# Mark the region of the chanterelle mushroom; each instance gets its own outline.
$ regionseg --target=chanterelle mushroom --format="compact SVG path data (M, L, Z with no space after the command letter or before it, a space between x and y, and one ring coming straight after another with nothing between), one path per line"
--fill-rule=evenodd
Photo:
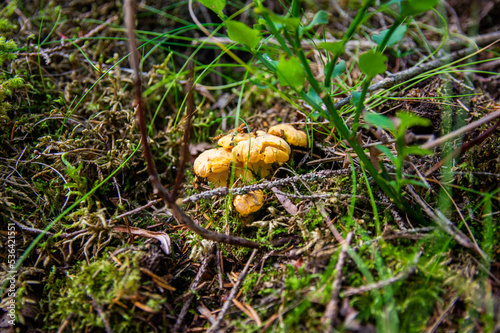
M291 151L290 147L286 142L286 141L276 136L261 131L257 131L257 135L247 140L240 141L232 150L233 155L237 161L253 164L262 161L267 164L278 163L282 163L288 161Z
M288 124L282 124L273 126L267 131L273 135L278 136L286 140L290 145L297 146L307 147L307 136L305 132L296 129L292 126Z
M263 178L269 175L271 167L273 163L283 163L288 161L291 149L288 143L283 139L277 136L261 131L249 133L244 133L240 129L230 132L218 140L218 143L222 148L209 149L198 156L194 163L194 173L201 177L206 178L217 186L226 186L231 172L231 165L235 160L235 176L240 178L245 182L254 180L256 176ZM244 195L236 195L233 202L236 209L242 216L247 216L257 211L263 206L264 196L262 191L258 190Z
M213 148L215 149L210 149L204 152L197 157L194 163L194 170L195 174L201 177L206 178L217 186L225 186L228 179L233 158L231 151L221 148Z
M249 134L247 133L240 133L237 131L233 131L223 136L217 141L218 145L226 149L231 149L235 146L241 141L250 139L249 138Z
M264 200L264 196L262 190L256 190L243 195L236 195L234 199L233 203L237 211L243 216L247 216L259 210L263 206Z

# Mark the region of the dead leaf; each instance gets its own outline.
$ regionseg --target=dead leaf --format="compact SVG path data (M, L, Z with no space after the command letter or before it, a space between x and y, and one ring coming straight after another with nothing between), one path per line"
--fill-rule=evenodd
M168 255L171 253L170 244L170 239L168 235L164 232L158 232L150 231L134 227L116 226L112 229L115 231L125 233L130 233L137 236L149 238L153 238L159 241L161 245L160 246L163 251Z
M293 204L289 198L282 194L281 193L278 188L274 187L272 189L278 199L287 212L292 215L296 215L298 212L298 210L297 206Z
M135 304L134 305L144 311L151 313L156 313L152 308L148 306L137 301L133 303Z
M259 316L255 310L248 304L243 302L239 302L238 300L234 299L233 298L233 303L250 318L255 321L258 326L261 326L262 324L261 320Z
M159 286L163 288L171 291L175 291L176 289L170 285L161 277L155 274L149 270L143 267L140 268L140 269L142 273L143 273L151 277L155 283Z

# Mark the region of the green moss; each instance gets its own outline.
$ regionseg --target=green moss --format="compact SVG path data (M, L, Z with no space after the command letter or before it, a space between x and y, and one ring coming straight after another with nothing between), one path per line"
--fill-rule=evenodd
M88 328L104 327L103 319L108 321L115 332L135 332L144 331L144 325L142 321L133 318L141 311L133 306L134 300L145 298L138 293L141 285L141 276L139 264L140 253L128 252L117 256L116 262L106 256L89 264L82 262L64 276L59 275L54 270L48 279L50 283L46 283L45 295L47 299L45 306L45 320L47 329L57 329L65 319L70 318L70 328L76 332L84 332ZM160 309L161 303L165 301L157 296L143 302L156 311Z
M14 41L10 40L7 40L5 36L1 36L0 39L0 66L4 66L3 65L6 61L10 61L15 59L18 57L15 53L16 50L17 52L17 45Z

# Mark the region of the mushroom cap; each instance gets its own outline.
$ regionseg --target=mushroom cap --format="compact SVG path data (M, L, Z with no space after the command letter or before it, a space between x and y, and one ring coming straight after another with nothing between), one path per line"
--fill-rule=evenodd
M193 168L196 175L205 178L214 183L218 186L222 186L226 183L230 173L230 169L233 159L232 152L221 147L207 150L199 155L195 160Z
M240 195L236 195L234 199L233 203L236 209L242 216L246 216L251 214L259 210L263 206L264 200L264 193L260 190L255 190L257 191L252 191L246 194Z
M271 134L285 139L290 145L297 146L307 147L307 136L305 132L296 129L292 126L288 124L278 124L280 125L273 126L267 131Z
M252 164L262 161L267 164L278 163L282 163L288 161L291 150L287 142L281 138L261 131L257 131L257 135L254 137L247 140L240 141L232 150L233 155L236 161Z
M248 133L241 133L235 130L230 132L218 140L218 145L226 149L231 149L235 146L241 141L246 140L250 137Z

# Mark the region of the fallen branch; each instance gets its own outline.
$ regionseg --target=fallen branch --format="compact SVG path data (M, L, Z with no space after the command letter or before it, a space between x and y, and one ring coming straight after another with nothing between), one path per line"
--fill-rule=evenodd
M419 259L422 252L419 252L415 255L412 266L407 269L391 278L371 284L367 285L358 288L354 288L347 290L342 294L347 297L354 295L359 294L376 289L380 289L384 287L392 284L400 280L404 279L415 271Z
M213 244L212 246L207 254L204 258L202 262L201 266L198 271L190 286L190 290L196 290L200 282L203 275L206 271L209 263L213 256L212 254L213 250ZM175 324L172 331L174 332L178 332L186 315L188 312L190 306L195 294L191 291L184 301L183 307L182 307L181 311L178 316Z
M421 65L417 67L413 67L395 74L379 82L368 87L368 92L372 92L381 89L387 89L397 84L413 78L428 71L433 70L462 58L487 49L491 44L480 50L472 47L461 50L444 56L440 58ZM333 105L338 109L350 103L353 95L349 95ZM497 39L494 43L499 40L497 36Z
M331 170L322 170L317 172L313 172L303 175L296 176L270 181L265 181L261 183L237 188L232 188L222 187L196 194L183 199L181 203L186 203L195 202L204 199L223 196L230 194L245 194L252 191L259 190L269 189L300 181L311 181L323 179L336 175L342 175L351 174L351 168L345 168L347 169Z
M332 284L332 290L330 300L327 305L324 315L321 321L324 326L326 326L326 332L332 332L333 328L333 324L338 315L339 309L338 303L339 297L343 276L342 271L345 261L347 254L347 250L352 239L354 233L349 232L342 246L341 252L340 252L336 266L335 265L336 276Z
M487 255L474 243L470 241L468 237L460 230L448 219L439 211L434 212L420 196L414 191L412 187L408 185L406 189L412 196L416 202L420 205L426 214L446 233L454 238L456 242L463 246L472 250L478 254L484 259L488 259Z
M139 71L139 56L137 49L134 30L135 20L135 0L126 0L124 4L124 18L128 40L130 55L129 59L131 67L134 72L133 79L137 117L137 121L141 137L142 146L150 181L156 194L163 200L177 221L204 238L217 242L239 246L253 248L261 248L261 244L239 237L222 234L208 230L198 225L188 216L184 212L176 203L177 191L182 180L185 161L187 160L187 145L186 135L190 128L190 122L191 116L194 112L193 95L191 89L188 91L187 104L188 108L187 112L185 137L179 164L178 173L174 187L174 191L170 193L161 183L160 179L155 167L151 151L148 143L148 139L142 94L142 86Z
M480 119L460 128L441 137L437 139L426 143L420 147L426 149L431 149L436 147L451 139L455 138L461 135L490 121L500 117L500 111L496 111L488 114Z
M255 249L250 256L244 268L240 274L228 297L217 317L217 320L206 333L217 332L225 315L227 311L231 305L233 300L238 292L240 287L242 283L245 279L248 273L250 265L257 252Z
M453 159L458 157L463 154L474 146L479 145L491 135L500 125L500 121L497 121L494 125L482 133L476 138L465 143L461 146L455 149L448 155L433 166L425 173L425 177L428 177L441 167L446 163Z

